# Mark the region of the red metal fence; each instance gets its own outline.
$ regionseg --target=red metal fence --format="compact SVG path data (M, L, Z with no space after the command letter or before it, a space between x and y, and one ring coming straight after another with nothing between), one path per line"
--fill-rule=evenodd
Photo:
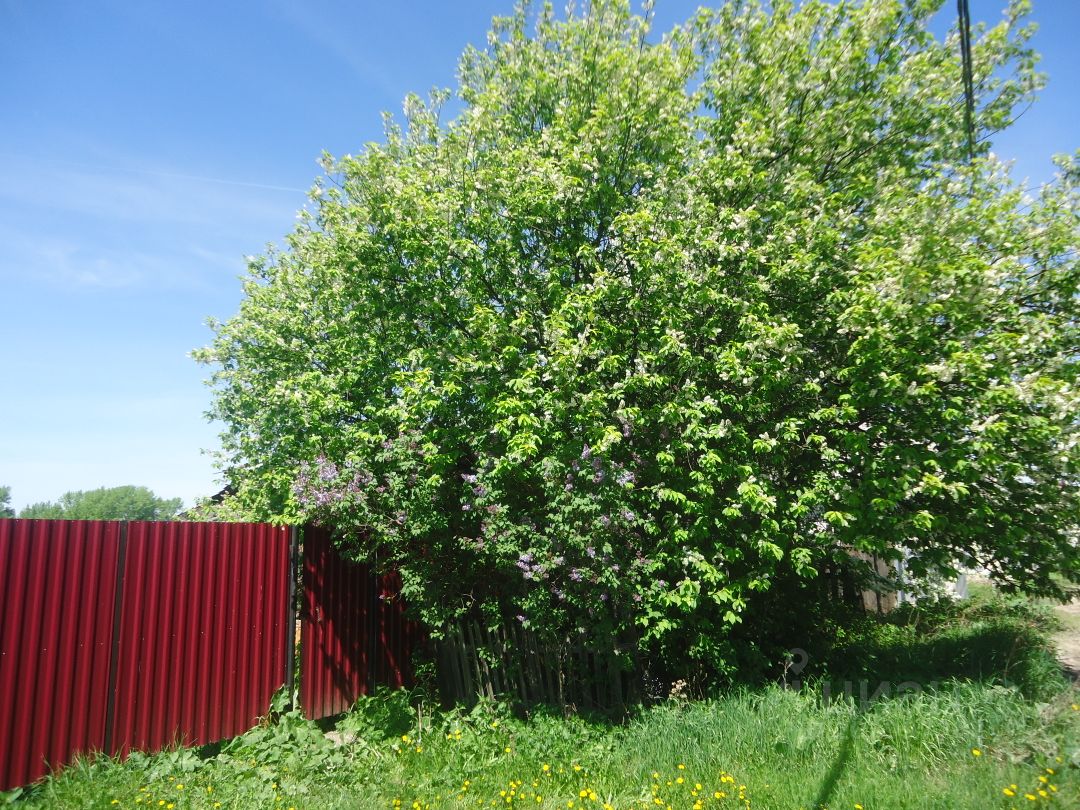
M48 772L45 763L66 763L74 751L104 750L111 639L113 634L116 571L120 545L120 523L19 520L0 520L0 751L0 790L30 782Z
M324 529L308 527L304 533L303 570L304 596L301 632L300 705L308 718L317 719L345 711L361 695L369 693L376 684L397 687L412 686L411 652L418 639L417 627L405 618L400 592L400 578L395 574L376 575L369 566L348 561L336 552L330 533Z
M296 529L259 524L102 522L0 519L0 791L32 782L81 753L97 751L123 755L132 750L156 750L175 742L200 745L234 736L250 728L268 708L273 692L292 680L295 646ZM326 530L305 530L301 707L312 720L340 712L377 683L397 687L413 683L410 656L417 637L416 628L404 618L396 575L374 576L367 567L348 562L337 553Z
M269 525L165 522L129 524L121 591L118 653L113 697L115 709L104 749L111 754L160 749L174 742L199 746L245 732L266 712L273 694L286 680L286 609L290 566L288 529Z

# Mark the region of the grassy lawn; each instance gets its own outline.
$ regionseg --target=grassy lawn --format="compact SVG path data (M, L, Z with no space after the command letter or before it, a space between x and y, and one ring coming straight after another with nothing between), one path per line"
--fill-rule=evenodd
M334 742L317 725L288 714L216 749L177 749L152 756L134 755L123 764L104 758L81 762L14 798L16 806L31 808L366 808L505 807L528 808L819 808L995 808L1080 805L1080 692L1060 678L1044 640L1054 628L1045 619L1051 611L981 596L962 608L924 611L877 625L834 653L868 682L861 689L868 698L881 686L873 671L894 676L877 700L860 701L857 679L847 700L841 681L830 684L831 700L823 700L824 682L809 683L797 691L772 686L738 689L700 701L668 701L614 720L540 711L523 718L496 704L482 704L471 710L432 710L414 693L384 693L365 699L337 722ZM894 686L902 677L910 682L902 691ZM960 669L949 672L947 653Z

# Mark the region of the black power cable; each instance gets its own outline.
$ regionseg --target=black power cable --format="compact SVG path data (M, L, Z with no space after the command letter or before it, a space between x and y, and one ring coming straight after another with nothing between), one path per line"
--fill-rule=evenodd
M965 127L967 136L968 156L969 161L973 160L975 143L974 132L974 107L975 103L972 74L972 62L969 0L957 0L959 19L959 28L965 101Z

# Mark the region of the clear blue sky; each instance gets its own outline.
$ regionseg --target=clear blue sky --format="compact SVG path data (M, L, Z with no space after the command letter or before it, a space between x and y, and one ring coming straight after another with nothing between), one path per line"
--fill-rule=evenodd
M66 491L124 484L148 485L160 495L194 500L219 488L210 458L201 451L217 447L217 428L202 417L209 401L206 372L186 355L211 339L204 319L228 317L238 308L243 257L286 235L316 173L318 154L355 152L381 135L380 111L398 112L405 93L453 85L457 58L466 43L483 45L491 16L512 11L512 0L366 2L362 0L272 0L248 3L225 0L0 0L0 472L0 484L11 485L14 506L54 499ZM997 154L1017 160L1017 173L1038 182L1050 177L1049 155L1080 147L1080 0L1035 0L1036 41L1051 82L1041 99L995 147ZM688 16L701 2L657 0L657 30L665 30ZM997 21L1004 0L970 0L973 19ZM956 3L946 0L943 16L952 21Z

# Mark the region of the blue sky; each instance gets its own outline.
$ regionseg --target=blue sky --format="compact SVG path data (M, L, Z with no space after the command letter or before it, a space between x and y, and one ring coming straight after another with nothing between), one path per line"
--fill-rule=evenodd
M376 3L363 0L270 0L261 3L145 0L0 0L0 380L0 484L10 485L16 508L73 490L125 484L143 485L188 503L219 488L207 450L217 448L217 428L202 417L211 396L202 382L209 372L189 359L187 352L210 341L206 317L228 318L238 307L243 259L289 232L318 168L315 162L323 149L339 156L381 137L381 111L398 112L405 93L453 85L457 58L466 43L483 45L491 16L512 11L512 0ZM994 147L999 156L1017 159L1016 172L1039 183L1050 176L1049 155L1080 147L1080 56L1074 40L1080 25L1079 0L1035 0L1036 39L1050 83L1039 102ZM658 31L686 18L700 2L657 0ZM997 21L1003 1L970 0L973 19ZM943 17L955 16L955 2L946 0Z

